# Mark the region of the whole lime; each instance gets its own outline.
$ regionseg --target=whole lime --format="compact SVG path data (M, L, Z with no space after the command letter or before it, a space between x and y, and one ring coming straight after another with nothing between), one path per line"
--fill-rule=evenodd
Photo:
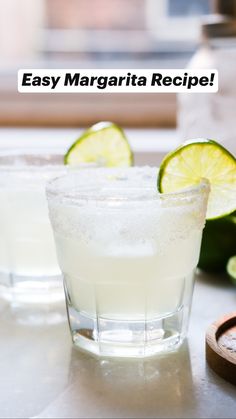
M213 220L206 221L206 224L203 233L199 264L197 265L203 270L211 272L220 272L225 270L228 261L230 257L236 254L236 210L235 212L225 217Z
M236 285L236 255L234 256L232 256L229 260L226 267L227 271L228 274L233 284Z

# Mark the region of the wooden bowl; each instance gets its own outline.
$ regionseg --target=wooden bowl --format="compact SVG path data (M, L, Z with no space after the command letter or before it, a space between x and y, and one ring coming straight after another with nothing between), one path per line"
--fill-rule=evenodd
M206 359L210 367L219 375L226 380L235 385L236 385L236 312L235 312L228 315L226 315L217 321L212 324L208 329L206 333Z

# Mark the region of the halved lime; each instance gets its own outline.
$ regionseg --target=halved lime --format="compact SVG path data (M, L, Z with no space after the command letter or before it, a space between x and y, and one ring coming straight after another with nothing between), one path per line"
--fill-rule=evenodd
M228 260L234 255L236 254L236 212L224 217L213 220L206 221L205 227L203 231L202 242L199 262L198 266L202 269L206 271L212 272L216 272L225 271Z
M160 192L169 193L174 192L195 186L204 178L210 182L211 190L209 197L207 213L207 219L212 219L224 216L233 212L236 208L236 158L222 146L214 140L202 139L190 140L184 143L174 151L168 154L162 161L158 177L158 188Z
M133 155L130 146L122 129L117 125L111 122L101 122L94 125L82 134L69 149L64 158L64 164L77 165L83 163L96 163L103 166L112 167L118 167L131 166L133 162Z
M227 272L229 275L233 283L236 285L236 255L232 257L231 257L228 262L227 265Z

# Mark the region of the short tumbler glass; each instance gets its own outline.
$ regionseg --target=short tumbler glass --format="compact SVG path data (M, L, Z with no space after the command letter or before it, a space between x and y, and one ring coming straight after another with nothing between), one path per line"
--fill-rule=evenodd
M144 357L175 349L181 344L186 335L192 295L195 268L198 262L202 232L204 226L209 188L208 183L203 181L196 187L182 192L170 194L158 194L156 186L157 168L141 167L119 169L95 168L92 173L85 170L81 173L69 173L48 183L47 190L50 218L53 227L59 263L63 274L68 316L73 342L77 347L101 356Z
M48 215L45 187L48 180L65 172L65 166L63 166L63 151L55 149L22 148L12 150L8 149L0 151L0 282L0 296L11 301L22 303L48 303L62 300L64 296L61 274L57 260L53 235Z

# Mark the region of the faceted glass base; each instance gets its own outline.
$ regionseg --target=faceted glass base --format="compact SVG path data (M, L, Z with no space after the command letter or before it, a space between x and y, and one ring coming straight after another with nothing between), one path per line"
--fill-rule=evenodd
M96 355L108 357L132 357L139 358L149 357L159 353L164 353L177 349L183 341L186 334L186 308L180 307L177 311L162 317L144 321L131 320L127 321L107 319L103 318L92 319L77 311L68 304L68 316L74 345L83 350L88 351Z

